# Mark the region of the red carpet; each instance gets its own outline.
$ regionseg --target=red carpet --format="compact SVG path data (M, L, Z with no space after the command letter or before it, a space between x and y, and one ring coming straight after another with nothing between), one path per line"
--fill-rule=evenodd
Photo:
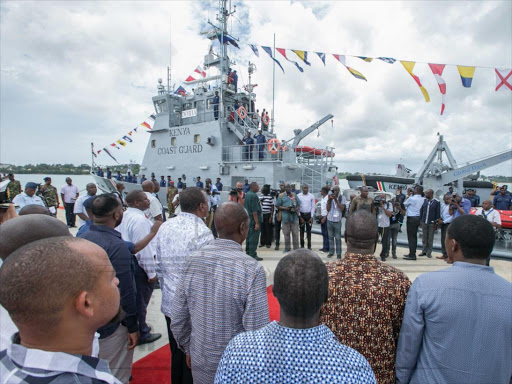
M170 361L171 355L169 345L167 344L134 363L132 370L132 379L131 384L171 384L170 377ZM270 321L279 320L280 316L279 304L272 292L272 285L267 288L267 293L269 308ZM161 337L167 337L167 334L166 334Z

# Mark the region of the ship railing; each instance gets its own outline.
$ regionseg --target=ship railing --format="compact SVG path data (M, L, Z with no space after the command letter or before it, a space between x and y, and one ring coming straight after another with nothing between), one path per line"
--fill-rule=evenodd
M225 163L240 163L263 162L278 162L282 161L282 150L272 153L268 150L267 143L260 144L239 145L227 146L222 146L222 161Z
M246 117L243 120L236 109L232 106L227 106L227 120L239 125L242 126L245 131L247 131L251 129L256 130L258 129L258 123L253 120L253 116L257 113L255 112L248 112Z
M315 194L320 193L321 189L325 184L326 179L325 175L326 169L327 171L327 166L322 165L320 170L314 169L303 164L302 173L302 183L308 185L311 193Z
M183 112L186 112L186 110L182 112L173 112L169 113L169 126L174 127L191 124L195 124L207 122L211 121L215 121L214 109L208 109L204 110L198 109L195 115L188 117L183 117ZM217 117L220 118L220 111Z

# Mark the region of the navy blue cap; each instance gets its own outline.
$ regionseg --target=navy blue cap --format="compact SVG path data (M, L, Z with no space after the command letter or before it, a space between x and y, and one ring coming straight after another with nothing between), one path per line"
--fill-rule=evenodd
M46 177L43 179L46 183L46 181L51 180L51 177Z
M96 197L97 196L92 196L94 197L91 197L87 199L83 202L83 207L87 209L91 209L92 207L92 203Z
M36 190L38 188L38 184L33 182L27 182L25 186L25 188L28 188Z

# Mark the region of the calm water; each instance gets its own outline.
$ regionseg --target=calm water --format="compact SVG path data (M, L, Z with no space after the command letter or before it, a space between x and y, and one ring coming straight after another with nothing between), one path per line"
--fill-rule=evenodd
M59 192L62 186L66 184L65 180L67 176L65 175L39 174L15 174L15 179L21 181L22 189L27 182L44 183L44 178L48 176L52 178L52 185L56 187ZM85 191L86 185L89 183L94 183L93 177L89 175L70 175L73 184L79 188L80 192Z

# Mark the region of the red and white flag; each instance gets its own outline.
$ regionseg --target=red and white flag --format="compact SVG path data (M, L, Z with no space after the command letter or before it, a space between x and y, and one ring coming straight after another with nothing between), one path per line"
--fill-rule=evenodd
M444 64L429 64L430 67L436 79L441 93L442 99L442 105L440 114L443 115L443 114L445 107L446 85L446 84L442 76L445 66Z
M197 80L206 77L206 72L200 67L202 66L197 66L197 67L193 72L192 74L188 76L185 80L185 82L189 82Z
M496 87L495 91L502 90L506 91L507 89L511 91L512 91L512 70L510 69L497 69L496 67L495 71L496 75Z

